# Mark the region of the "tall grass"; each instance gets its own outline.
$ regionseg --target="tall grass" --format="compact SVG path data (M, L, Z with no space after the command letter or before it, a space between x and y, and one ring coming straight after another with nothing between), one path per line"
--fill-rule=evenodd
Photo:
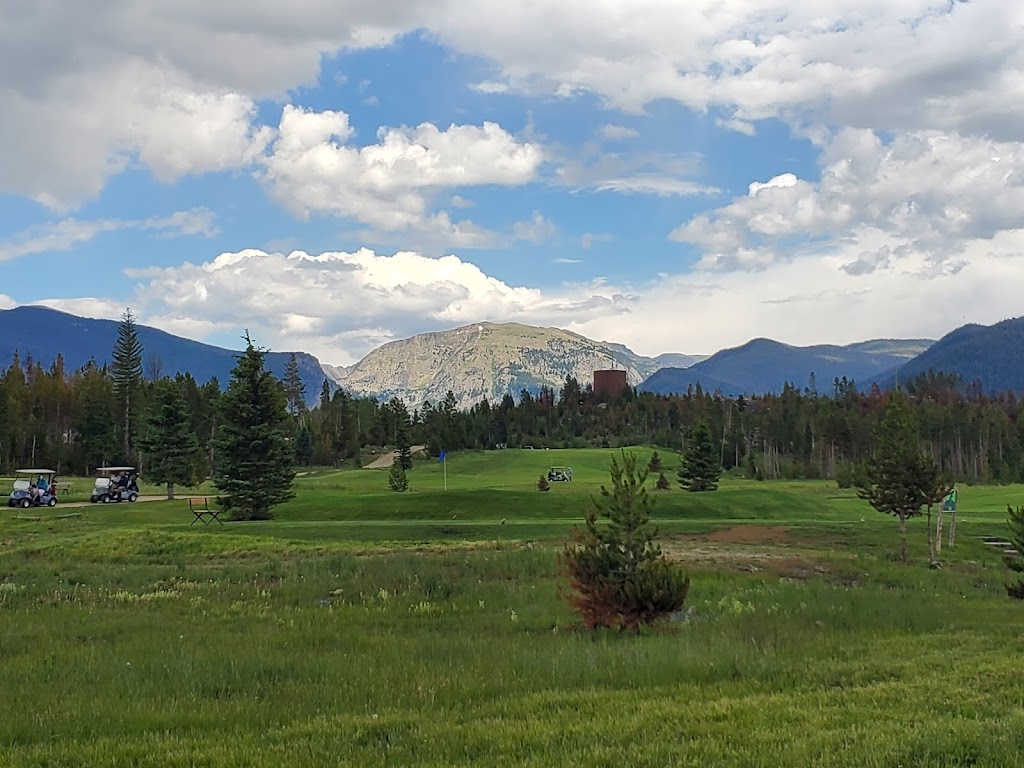
M663 496L658 523L667 534L666 548L689 567L694 581L686 613L642 636L581 632L559 595L557 544L601 478L587 479L585 462L573 457L576 482L546 495L500 488L524 468L499 456L472 457L477 486L454 492L465 511L452 521L450 492L422 487L418 506L400 507L378 471L327 472L301 480L299 497L272 523L194 527L182 502L89 509L78 519L32 521L0 516L0 677L5 716L0 717L0 765L17 766L596 765L906 766L1024 765L1024 704L1019 689L1021 607L1004 598L1000 555L976 536L1000 530L999 500L1021 495L1018 489L963 489L960 542L940 570L928 570L923 529L913 531L915 565L898 565L895 523L824 484L727 483L723 491L696 500L677 490ZM717 534L735 526L762 526L745 538ZM461 473L457 456L449 466L450 489Z

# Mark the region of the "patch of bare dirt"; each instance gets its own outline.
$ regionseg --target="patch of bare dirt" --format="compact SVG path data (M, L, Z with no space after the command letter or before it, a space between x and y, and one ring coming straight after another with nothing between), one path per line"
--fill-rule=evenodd
M828 573L828 567L821 562L813 551L801 548L808 543L801 540L790 527L782 526L740 525L701 534L678 536L663 542L662 549L670 559L700 567L755 572L764 571L783 578L808 579Z
M785 526L775 526L744 525L717 530L705 535L704 540L717 543L755 545L760 544L793 544L794 540L790 533L790 528Z

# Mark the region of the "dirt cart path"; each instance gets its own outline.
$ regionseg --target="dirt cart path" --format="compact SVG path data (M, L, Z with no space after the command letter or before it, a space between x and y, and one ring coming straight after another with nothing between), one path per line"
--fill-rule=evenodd
M399 454L398 450L387 454L383 455L364 467L370 469L384 469L389 468L393 465ZM425 446L421 445L417 446L411 446L410 450L412 454L425 450Z

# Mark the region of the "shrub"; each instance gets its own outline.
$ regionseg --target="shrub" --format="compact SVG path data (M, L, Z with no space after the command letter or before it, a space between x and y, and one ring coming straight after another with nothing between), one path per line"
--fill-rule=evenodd
M546 492L550 490L550 485L545 475L541 474L537 482L537 487L538 491Z

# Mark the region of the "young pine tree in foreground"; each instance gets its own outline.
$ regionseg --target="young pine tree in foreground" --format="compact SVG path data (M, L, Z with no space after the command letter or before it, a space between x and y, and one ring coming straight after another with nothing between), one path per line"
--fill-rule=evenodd
M562 560L571 582L571 593L566 594L568 601L589 628L606 627L639 629L677 611L684 605L689 587L689 578L679 567L667 561L655 541L656 531L648 524L655 499L648 495L644 485L647 469L638 470L636 456L623 452L621 464L613 455L610 468L611 490L604 486L585 516L585 528L576 530L564 549Z
M698 422L694 428L682 459L682 462L677 474L680 486L687 491L697 492L716 491L721 473L720 451L713 443L711 435L706 424Z
M1015 509L1008 505L1008 510L1010 534L1009 538L1019 555L1006 558L1006 565L1013 571L1019 575L1016 581L1006 585L1007 592L1011 598L1024 600L1024 574L1024 558L1024 506L1019 506Z
M288 413L282 385L264 366L265 351L254 346L247 332L245 351L240 354L227 389L220 402L219 428L215 440L216 472L214 481L221 493L217 503L240 520L261 520L271 518L271 508L294 497L292 488L295 475L293 467L294 451L287 438Z
M198 443L191 427L187 406L175 382L164 377L155 384L140 443L146 459L146 476L150 481L166 484L167 499L174 499L175 484L191 484L195 477L199 454Z

